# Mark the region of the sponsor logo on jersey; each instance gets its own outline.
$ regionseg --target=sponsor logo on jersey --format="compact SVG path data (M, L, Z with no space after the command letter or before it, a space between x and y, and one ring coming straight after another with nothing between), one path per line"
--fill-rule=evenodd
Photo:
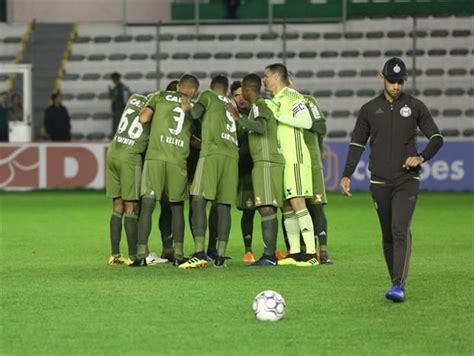
M412 112L411 108L410 108L406 105L400 109L400 115L403 117L407 118L411 116Z
M297 113L306 109L306 107L304 103L297 103L292 106L293 116L296 116Z
M173 95L169 94L171 95L168 95L164 98L168 101L174 102L181 103L181 97Z

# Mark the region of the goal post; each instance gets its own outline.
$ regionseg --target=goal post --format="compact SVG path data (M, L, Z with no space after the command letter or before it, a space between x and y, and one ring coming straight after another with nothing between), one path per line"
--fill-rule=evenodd
M9 142L32 142L32 64L2 64L0 66L0 74L19 74L23 76L22 94L23 114L22 120L9 122L10 131L9 136Z

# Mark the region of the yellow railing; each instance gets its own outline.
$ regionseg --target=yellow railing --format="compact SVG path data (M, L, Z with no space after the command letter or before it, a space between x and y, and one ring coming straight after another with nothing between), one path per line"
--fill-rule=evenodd
M20 48L15 58L15 64L18 64L22 62L24 57L27 42L28 42L34 29L35 20L34 22L34 20L29 23L20 43ZM7 83L7 88L6 90L9 95L11 91L12 91L17 74L16 73L12 73L9 77L9 79Z
M58 93L61 89L62 78L65 73L65 67L70 55L71 55L73 43L77 35L77 31L78 27L77 24L73 24L69 38L64 52L62 58L56 77L54 86L53 91L53 93Z

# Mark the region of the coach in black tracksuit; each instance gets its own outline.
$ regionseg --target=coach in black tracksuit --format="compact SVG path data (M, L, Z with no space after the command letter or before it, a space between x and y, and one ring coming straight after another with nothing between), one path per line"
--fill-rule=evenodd
M402 91L407 76L405 64L398 58L392 58L386 62L380 76L384 84L384 90L382 94L363 105L358 116L351 140L341 183L341 190L343 194L350 196L350 178L356 167L367 142L370 137L370 151L369 168L371 173L370 188L382 230L384 255L393 286L386 294L387 298L400 303L405 299L405 287L411 252L411 238L410 225L418 196L421 164L433 157L443 144L443 138L428 109L421 101ZM418 153L416 141L418 127L430 141L422 153Z

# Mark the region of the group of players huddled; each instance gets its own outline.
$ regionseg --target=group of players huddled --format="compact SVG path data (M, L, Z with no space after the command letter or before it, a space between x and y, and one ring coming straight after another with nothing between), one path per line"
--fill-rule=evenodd
M261 97L262 81L258 75L250 74L232 84L229 97L229 79L219 74L213 78L209 89L202 91L196 100L200 82L194 75L184 74L179 81L171 82L166 89L147 95L133 94L128 101L107 155L107 196L113 199L113 211L110 222L112 253L108 264L126 264L134 267L169 262L183 269L205 267L212 259L216 267L224 266L227 259L226 252L231 224L231 206L236 205L242 212L241 227L245 248L244 261L252 266L271 266L282 265L313 266L332 263L327 250L327 223L323 207L327 203L324 183L322 154L326 123L315 98L300 94L295 88L284 64L275 63L265 67L263 79L264 90L271 94L271 98ZM158 200L161 206L159 224L163 247L161 258L148 250L148 240L152 226L152 213ZM263 255L256 262L252 250L253 221L256 209L260 214L263 239ZM184 238L185 232L184 201L190 199L189 217L195 252L190 256L184 255ZM283 229L288 253L282 253L276 249L278 230L277 212L280 207L283 214ZM129 259L121 257L120 245L122 218L127 238ZM209 219L209 242L206 250L205 239L208 223L206 204L212 202Z

